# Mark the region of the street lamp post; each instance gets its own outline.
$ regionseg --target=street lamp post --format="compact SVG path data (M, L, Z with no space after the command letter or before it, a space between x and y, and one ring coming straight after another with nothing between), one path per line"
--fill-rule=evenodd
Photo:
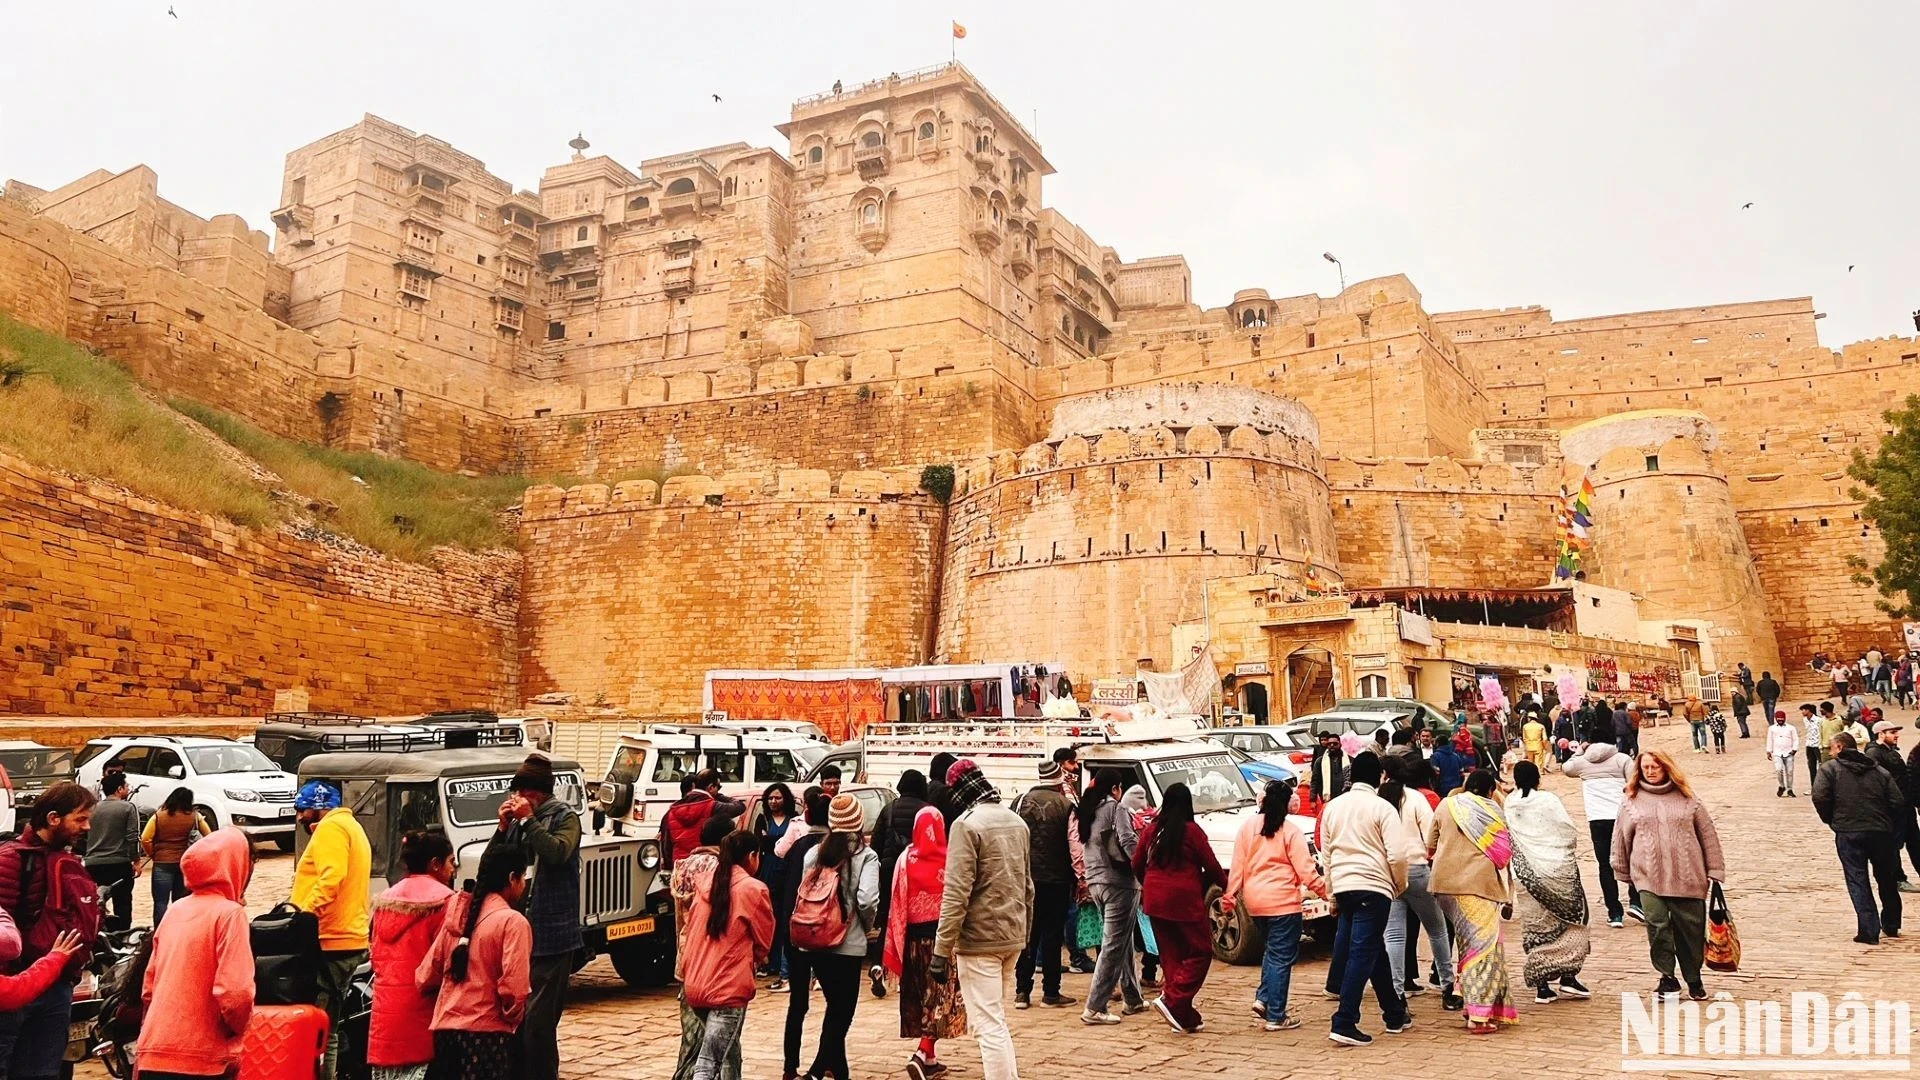
M1346 288L1344 274L1344 267L1340 260L1330 252L1323 252L1323 258L1327 261L1336 265L1339 272L1339 276L1341 291L1343 294Z

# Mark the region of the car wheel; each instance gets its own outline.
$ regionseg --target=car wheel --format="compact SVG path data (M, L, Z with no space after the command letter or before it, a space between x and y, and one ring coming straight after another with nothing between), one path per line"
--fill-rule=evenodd
M221 824L216 813L210 807L203 805L195 805L195 812L205 820L210 831L220 829Z
M296 842L296 837L292 834L276 837L274 842L278 850L284 853L290 853L295 850Z
M672 980L673 972L673 956L670 944L663 945L641 940L608 943L608 954L616 973L630 986L636 988L653 988L665 985Z
M1216 890L1208 899L1208 910L1212 929L1213 949L1215 957L1225 963L1236 965L1260 964L1265 947L1265 935L1262 927L1239 906L1230 914L1223 910L1220 891Z

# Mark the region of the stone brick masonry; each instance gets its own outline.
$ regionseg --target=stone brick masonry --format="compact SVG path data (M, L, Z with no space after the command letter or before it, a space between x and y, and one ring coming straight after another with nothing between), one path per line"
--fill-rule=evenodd
M416 565L279 531L252 531L148 502L106 485L78 481L0 457L0 711L69 716L257 715L272 708L275 691L305 686L315 709L395 713L459 707L507 707L518 702L515 637L520 559L513 552L473 555L441 550L430 565Z

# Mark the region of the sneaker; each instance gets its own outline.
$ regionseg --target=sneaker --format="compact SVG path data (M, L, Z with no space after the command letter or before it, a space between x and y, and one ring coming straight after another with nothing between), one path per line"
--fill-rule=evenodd
M1345 1030L1335 1029L1329 1032L1328 1039L1342 1045L1361 1047L1372 1045L1373 1038L1357 1028L1350 1028Z
M1574 976L1566 976L1561 979L1557 991L1562 996L1580 999L1590 999L1591 991Z
M1657 985L1655 994L1662 997L1677 997L1681 989L1681 985L1678 979L1670 975L1663 975Z
M1790 798L1797 798L1797 791L1793 789L1787 789L1787 796Z
M928 1078L936 1078L945 1075L948 1070L948 1066L943 1063L935 1061L936 1062L925 1062L923 1067Z
M1142 1013L1153 1007L1151 1003L1144 1000L1136 1003L1125 1005L1121 1011L1120 1016L1130 1016Z
M1409 1013L1397 1023L1387 1022L1384 1030L1391 1034L1399 1034L1411 1030L1414 1025L1414 1017Z
M1327 999L1332 1000L1339 1000L1342 994L1337 990L1328 989L1322 991L1322 996Z
M783 978L775 978L768 986L768 992L773 993L787 993L789 988L787 981Z
M1153 999L1151 1005L1160 1012L1162 1016L1177 1033L1187 1033L1183 1025L1174 1016L1169 1005L1165 1000L1163 995Z
M1019 1010L1025 1010L1031 1008L1031 992L1027 993L1017 993L1015 996L1015 1008Z
M1072 972L1079 974L1092 975L1096 969L1094 962L1084 958L1075 958L1069 965Z
M1070 1006L1077 1003L1076 998L1059 994L1046 994L1042 998L1040 1003L1045 1007L1058 1008Z
M1257 1019L1266 1020L1266 1011L1264 1005L1256 1001L1252 1004L1251 1009L1253 1016Z
M1647 922L1646 916L1644 912L1638 904L1628 906L1627 913L1629 917L1642 924Z
M1776 798L1785 798L1785 788L1776 788Z
M1688 994L1691 999L1697 1001L1705 1000L1709 997L1707 991L1702 982L1688 983Z
M1428 993L1430 988L1424 984L1417 980L1409 980L1403 987L1403 994L1407 996L1413 996L1422 995Z
M926 1064L917 1052L908 1059L906 1070L910 1080L929 1080L930 1075Z
M875 998L885 998L887 991L884 979L885 973L883 967L877 964L870 967L869 975L871 992Z
M1081 1019L1082 1023L1090 1026L1107 1025L1116 1025L1122 1022L1120 1017L1104 1011L1097 1012L1090 1009L1082 1011Z
M1460 1012L1464 1010L1465 1004L1463 996L1454 993L1451 988L1447 988L1442 995L1443 1010L1453 1012Z
M1624 915L1613 915L1608 917L1608 925L1612 928L1618 929L1624 927Z
M1852 940L1857 943L1868 945L1877 945L1880 941L1875 937L1869 937L1865 935L1856 935Z
M1542 984L1536 989L1535 1003L1542 1005L1558 1003L1559 997L1548 984Z
M1269 1032L1295 1030L1301 1027L1301 1021L1296 1018L1289 1016L1278 1020L1268 1020L1264 1022L1263 1029Z

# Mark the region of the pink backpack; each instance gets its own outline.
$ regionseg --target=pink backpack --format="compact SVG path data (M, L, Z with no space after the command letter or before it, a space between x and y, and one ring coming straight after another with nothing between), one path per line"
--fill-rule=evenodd
M804 875L798 889L794 908L789 922L789 939L795 947L805 950L822 951L836 948L844 942L848 931L847 914L841 891L841 873L838 867L829 868L816 866Z

